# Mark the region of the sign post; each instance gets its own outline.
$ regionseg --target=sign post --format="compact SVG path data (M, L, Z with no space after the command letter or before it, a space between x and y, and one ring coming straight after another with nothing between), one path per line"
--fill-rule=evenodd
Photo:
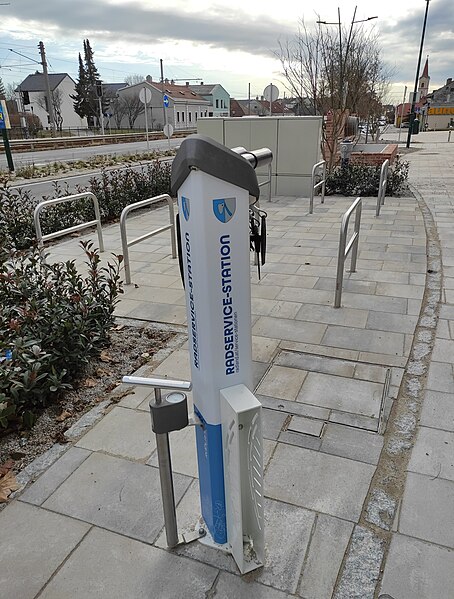
M149 145L149 138L148 115L148 105L152 99L152 95L151 90L147 87L143 87L139 93L139 97L140 101L144 104L145 120L146 135L147 147L147 151L148 153L150 148Z
M228 545L242 573L255 569L263 565L264 553L263 481L263 458L261 416L261 405L252 393L250 252L249 223L250 196L259 198L259 188L255 171L248 160L211 139L200 135L193 135L183 140L172 166L172 192L178 196L181 249L180 257L185 283L191 370L195 413L202 425L196 427L196 435L202 515L214 545ZM260 159L250 152L253 165L260 165ZM268 149L269 162L273 156Z
M170 142L170 138L173 133L173 126L168 123L168 119L167 110L169 106L169 96L166 94L164 94L163 97L164 123L165 121L164 128L164 133L167 137L168 141L168 147L169 151L171 149Z
M7 159L8 167L10 172L13 173L15 169L10 145L7 132L7 129L11 129L10 121L5 100L0 100L0 127L2 134L5 152Z

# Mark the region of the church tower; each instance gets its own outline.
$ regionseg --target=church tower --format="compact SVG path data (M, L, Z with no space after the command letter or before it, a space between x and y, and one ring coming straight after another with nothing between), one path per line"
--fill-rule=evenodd
M424 99L428 95L429 91L429 87L430 77L428 73L428 57L427 57L423 71L421 76L419 79L419 83L418 90L420 93L420 101Z

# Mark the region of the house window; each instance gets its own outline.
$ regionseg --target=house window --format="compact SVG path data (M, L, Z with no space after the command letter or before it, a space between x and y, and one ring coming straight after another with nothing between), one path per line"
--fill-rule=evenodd
M216 108L219 108L219 101L220 100L216 99Z
M192 122L192 114L190 111L188 115L189 119L189 122Z
M183 123L185 120L185 116L184 112L181 113L182 121Z
M207 117L207 111L205 111L205 117ZM212 116L212 113L209 115Z
M181 122L180 121L180 113L178 110L176 114L177 116L177 123Z
M197 123L198 116L197 111L195 114L195 120Z
M213 112L209 112L209 117L213 117Z

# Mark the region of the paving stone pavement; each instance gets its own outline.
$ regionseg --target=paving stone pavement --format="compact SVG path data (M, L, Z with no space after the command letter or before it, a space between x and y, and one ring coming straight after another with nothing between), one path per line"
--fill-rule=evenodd
M454 245L451 234L454 223L454 143L448 144L444 133L424 133L415 138L415 152L407 155L411 165L410 178L417 197L387 198L379 218L375 217L375 198L364 198L357 272L345 274L341 309L333 308L340 219L353 199L328 196L323 206L316 198L314 215L308 215L309 199L280 197L262 205L268 212L268 258L260 280L252 267L253 358L256 394L264 406L266 525L266 564L260 570L241 578L231 557L197 542L170 552L166 549L155 444L148 415L149 390L137 388L118 403L104 406L104 417L79 430L64 454L49 467L29 471L33 481L0 514L0 595L19 599L140 598L236 598L369 599L386 593L395 599L440 599L451 596L454 583ZM167 232L130 248L132 281L118 307L117 316L185 327L186 313L177 260L172 260ZM194 527L200 514L193 428L171 435L178 522L182 529ZM407 447L408 459L396 505L374 487L385 453L399 444ZM440 312L426 280L426 204L435 222L441 248L438 272L443 274ZM173 351L154 369L143 367L139 374L191 378L184 333ZM128 235L136 237L167 223L167 209L159 209L128 220ZM52 246L50 258L73 257L82 269L84 261L75 239ZM106 261L110 252L121 252L118 225L105 228ZM421 397L420 418L399 418L401 404ZM411 376L429 355L430 367L421 380ZM381 500L372 520L366 514L375 497ZM393 520L389 529L382 522L387 508ZM389 436L396 423L401 427L399 439Z

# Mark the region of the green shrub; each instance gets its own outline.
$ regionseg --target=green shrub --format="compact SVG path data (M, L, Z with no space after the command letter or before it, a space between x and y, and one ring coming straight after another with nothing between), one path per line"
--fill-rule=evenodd
M12 251L0 250L0 300L2 308L0 315L0 426L30 426L34 421L36 412L53 400L58 399L60 392L80 376L89 360L108 344L109 330L113 323L113 313L122 289L119 272L122 256L116 256L113 262L102 268L98 250L94 249L91 242L80 242L87 256L88 274L84 277L78 273L74 261L47 264L43 262L41 252L34 247L25 251Z
M1 204L0 215L0 240L1 248L9 247L7 248L24 249L29 247L35 237L35 233L33 223L33 212L37 202L29 192L23 189L13 190L4 185L0 190L0 200Z
M171 166L168 162L155 161L143 166L141 170L131 169L104 171L100 177L90 179L88 190L95 194L99 201L103 220L110 221L117 219L125 206L149 198L166 193L170 194L170 184Z
M78 188L77 192L91 191L97 196L100 204L101 218L104 223L117 220L126 205L164 193L170 193L170 181L171 167L169 163L155 161L144 166L139 170L131 168L107 171L103 171L99 179L91 178L88 187ZM4 185L0 189L0 200L2 208L0 214L0 241L3 247L22 249L29 247L36 238L33 220L33 212L40 200L32 196L30 192L22 189L12 189ZM95 219L93 205L90 199L84 198L68 203L62 203L45 209L40 216L41 228L44 235ZM44 196L43 200L69 195L68 187L55 181L53 193L50 197Z
M380 179L381 166L358 165L352 164L345 168L338 166L331 173L327 175L326 182L326 195L365 196L377 196ZM409 163L396 158L395 164L389 168L388 175L386 195L391 196L399 195L406 189L408 177Z

